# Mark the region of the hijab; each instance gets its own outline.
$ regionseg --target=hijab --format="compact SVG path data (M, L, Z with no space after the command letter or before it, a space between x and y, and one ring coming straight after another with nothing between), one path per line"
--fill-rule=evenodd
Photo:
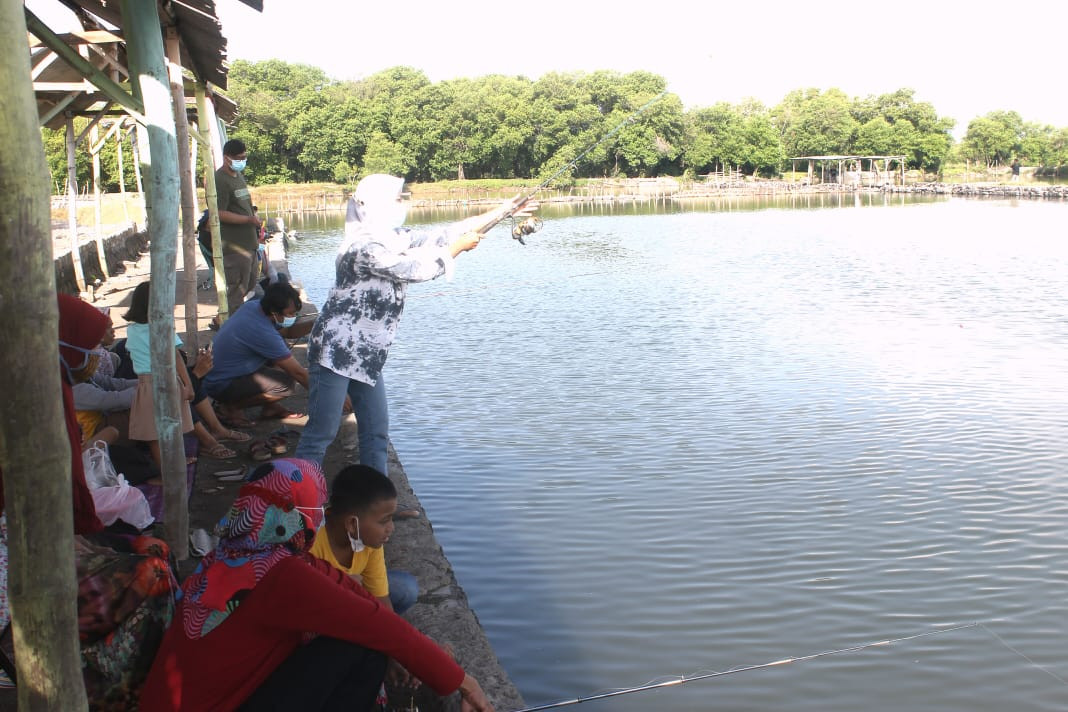
M88 364L88 351L98 345L110 324L110 318L88 303L70 295L58 294L59 322L58 335L60 341L66 344L60 346L62 392L64 413L71 454L71 467L74 515L74 529L76 534L89 534L103 529L103 525L97 516L94 503L85 479L84 466L81 454L81 435L76 416L71 385L70 372Z
M327 497L324 477L318 463L297 459L278 459L259 467L242 487L231 508L215 527L220 540L216 548L204 558L182 587L182 623L187 637L194 639L207 635L227 618L273 567L290 557L307 552L322 521L322 506Z
M58 336L60 344L59 351L66 375L71 376L72 372L82 371L89 363L91 353L100 343L111 324L111 320L109 316L81 299L65 294L58 294L59 310L59 323Z
M402 225L407 215L407 204L398 201L404 184L403 178L382 174L373 174L361 179L349 201L346 219L346 234L358 227L371 231L394 230Z

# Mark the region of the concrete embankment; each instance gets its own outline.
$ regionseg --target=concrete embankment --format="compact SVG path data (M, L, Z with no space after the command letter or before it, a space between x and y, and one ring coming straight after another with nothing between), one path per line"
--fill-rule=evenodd
M102 240L108 276L124 272L128 263L136 263L148 248L148 235L144 228L132 223L115 230ZM79 291L75 276L73 254L65 227L53 226L53 245L54 263L57 291L77 295ZM97 245L92 236L80 233L78 248L83 274L88 285L94 285L99 280L101 287L105 277Z
M404 615L413 625L437 641L450 646L463 667L478 680L497 709L503 712L523 707L523 699L500 664L464 593L398 458L391 447L389 474L398 489L401 508L417 508L423 513L419 518L397 520L394 534L386 549L388 567L412 572L420 583L420 601ZM244 466L255 467L245 446L227 442L238 453L231 459L211 459L202 453L198 460L196 484L189 504L191 529L201 528L210 533L236 496L241 483L219 482L213 473ZM122 275L107 281L97 290L97 306L119 306L111 311L120 339L125 333L122 317L134 286L150 277L148 253L143 253L134 262L128 262ZM413 703L422 711L460 709L459 694L443 700L427 688L390 690L390 710L408 710ZM328 481L343 465L357 461L355 422L351 416L344 421L337 441L328 450L324 466ZM210 342L214 334L207 325L217 311L216 292L212 289L198 292L198 340L201 345ZM300 432L307 418L283 421L265 420L244 431L262 439L281 428ZM277 269L289 273L280 239L268 241L269 254ZM307 393L298 386L296 395L284 402L292 412L306 413ZM183 298L178 296L175 321L180 335L184 327ZM306 363L306 343L299 342L293 345L294 356ZM301 311L305 318L314 318L315 306L307 303ZM195 565L195 560L181 563L180 572L187 575ZM206 267L201 263L198 283L207 276ZM290 456L297 438L290 437ZM183 273L179 270L176 281L181 285ZM253 408L248 414L254 418L258 413ZM292 277L299 287L299 274ZM96 245L89 243L95 257Z

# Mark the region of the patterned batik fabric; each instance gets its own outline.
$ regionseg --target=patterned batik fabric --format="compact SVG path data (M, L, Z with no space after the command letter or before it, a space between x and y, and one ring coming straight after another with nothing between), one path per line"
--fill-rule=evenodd
M164 634L174 616L176 584L169 549L163 541L150 537L137 537L127 543L127 550L121 551L93 544L76 536L75 550L78 579L78 610L84 680L91 710L127 710L136 708L141 686L146 678Z
M408 284L430 280L451 272L454 263L448 248L456 230L446 229L424 231L372 229L358 222L346 223L346 237L340 246L336 260L336 279L309 337L308 360L354 380L374 385L382 371L403 310Z
M184 582L179 598L183 600L182 622L185 634L194 639L206 635L225 620L241 601L275 565L289 557L307 551L322 520L321 508L326 499L326 485L321 469L316 463L295 459L279 459L257 469L253 480L243 486L229 511L216 526L215 532L220 538L219 545L202 560L192 575Z

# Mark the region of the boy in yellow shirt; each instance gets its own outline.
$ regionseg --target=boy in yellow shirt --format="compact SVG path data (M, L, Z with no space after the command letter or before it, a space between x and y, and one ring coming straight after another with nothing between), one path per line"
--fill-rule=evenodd
M399 614L411 607L418 599L418 582L407 572L386 570L383 547L394 530L393 517L397 507L397 494L394 486L387 476L367 465L350 465L338 472L332 485L323 525L316 534L311 550L312 554L351 576L384 605Z

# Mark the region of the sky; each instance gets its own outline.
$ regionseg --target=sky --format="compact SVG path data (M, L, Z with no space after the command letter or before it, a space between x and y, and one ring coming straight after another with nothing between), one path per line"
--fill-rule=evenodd
M990 3L972 0L899 0L879 3L862 0L821 0L813 4L787 0L675 0L669 3L634 0L540 0L534 3L510 3L494 0L367 2L363 0L265 0L262 15L237 0L216 0L230 59L277 59L319 67L336 80L358 79L400 64L423 70L432 81L490 74L521 75L534 80L550 71L647 70L663 76L687 108L754 97L772 107L791 89L837 87L851 96L888 93L903 87L914 89L916 99L931 102L939 114L957 120L954 135L962 136L970 120L994 110L1016 110L1026 120L1068 128L1068 98L1064 91L1065 53L1059 35L1068 22L1068 0L1035 0L1025 3ZM55 0L31 0L30 6L59 5Z

